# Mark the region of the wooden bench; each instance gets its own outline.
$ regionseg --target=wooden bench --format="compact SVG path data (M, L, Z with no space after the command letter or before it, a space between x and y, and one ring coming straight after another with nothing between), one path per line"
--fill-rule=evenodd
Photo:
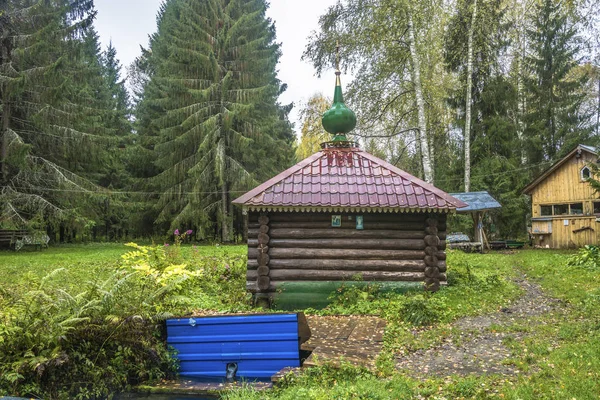
M7 248L11 248L17 251L27 245L34 245L40 249L43 247L48 247L49 237L45 232L41 231L15 230L0 230L0 247Z
M28 230L0 230L0 248L14 248L17 240L28 234Z

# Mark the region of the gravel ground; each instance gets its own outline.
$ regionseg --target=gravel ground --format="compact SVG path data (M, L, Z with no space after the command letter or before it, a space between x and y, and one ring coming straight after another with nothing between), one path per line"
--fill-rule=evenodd
M523 332L494 332L491 327L504 327L527 321L529 327L536 325L536 317L552 312L561 306L560 302L544 294L540 286L527 280L526 276L521 276L515 282L525 291L520 298L495 313L459 319L452 326L460 331L459 335L447 339L440 345L433 348L417 351L397 359L397 368L413 376L429 376L433 375L442 377L452 375L515 374L519 372L513 365L502 363L511 356L511 352L503 343L506 339L520 340L527 334Z

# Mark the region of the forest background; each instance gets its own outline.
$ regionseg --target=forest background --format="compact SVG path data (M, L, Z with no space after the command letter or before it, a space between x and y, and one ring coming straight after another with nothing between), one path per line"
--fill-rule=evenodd
M165 0L157 16L157 29L139 58L124 71L113 46L102 50L94 25L95 12L93 0L0 0L0 228L45 229L54 241L117 240L133 237L161 237L177 228L192 229L196 240L231 242L240 239L245 226L241 210L231 207L232 199L319 149L319 142L330 140L320 126L320 118L331 102L321 93L302 104L298 140L288 117L294 104L279 104L278 97L287 87L276 75L281 52L274 24L265 14L268 4L263 0ZM530 202L520 191L529 181L578 144L600 145L600 16L598 0L342 0L320 17L319 29L307 39L304 57L320 72L334 64L336 41L341 45L342 68L356 78L346 85L346 102L358 115L359 124L353 136L366 150L449 192L488 190L504 207L491 215L490 233L501 237L525 235Z

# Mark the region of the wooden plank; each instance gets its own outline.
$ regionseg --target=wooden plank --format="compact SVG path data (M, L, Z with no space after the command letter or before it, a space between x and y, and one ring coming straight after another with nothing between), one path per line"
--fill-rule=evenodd
M280 228L278 229L272 228L269 234L272 239L342 239L346 238L359 239L414 239L424 240L425 235L424 231L377 230L338 230L334 228L326 229L302 229Z
M402 272L380 271L346 271L324 270L304 270L280 269L270 271L270 278L276 281L333 281L352 280L355 275L360 275L363 281L423 281L425 277L423 272ZM258 275L256 270L247 270L247 280L257 279ZM264 281L261 276L261 285L265 285L269 283Z
M428 215L419 213L353 213L351 214L339 212L317 213L272 213L269 215L271 223L280 222L331 222L331 215L342 215L342 223L349 221L347 216L352 216L352 221L355 221L356 215L362 215L365 223L370 222L422 222L423 226Z
M355 249L332 249L292 248L274 248L269 251L271 261L278 259L368 259L387 260L410 259L423 259L425 255L424 251L418 250L385 250L363 249L359 250ZM249 252L249 256L255 252Z
M331 225L331 220L326 221L299 221L277 222L273 222L269 224L272 229L332 229L336 231L356 230L356 222L354 221L343 220L341 226L333 228ZM363 221L363 231L382 230L407 231L424 231L425 227L425 223L408 221L398 222L377 222ZM444 223L438 226L438 230L441 232L446 230L446 224Z
M422 272L425 268L425 264L422 259L412 260L350 260L328 259L274 259L270 260L269 267L274 270L277 269L325 269L355 271L362 271L366 270L371 271L408 271ZM255 264L248 261L249 266Z
M355 328L352 333L348 338L348 341L373 341L377 334L377 328L381 319L375 317L369 318L362 318Z
M426 244L423 238L417 239L363 239L356 238L354 239L272 239L268 242L270 249L279 248L321 248L325 249L329 248L334 249L382 249L405 250L420 250L425 248ZM248 240L249 245L254 243L254 240Z

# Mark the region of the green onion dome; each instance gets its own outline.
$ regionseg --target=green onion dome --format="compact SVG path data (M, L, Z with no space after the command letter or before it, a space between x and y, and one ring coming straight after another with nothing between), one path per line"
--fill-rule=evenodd
M355 113L344 104L340 76L340 72L339 69L336 73L336 86L335 88L333 104L331 108L323 114L322 120L322 124L325 130L331 134L335 135L333 141L347 141L345 135L355 128L357 121Z

